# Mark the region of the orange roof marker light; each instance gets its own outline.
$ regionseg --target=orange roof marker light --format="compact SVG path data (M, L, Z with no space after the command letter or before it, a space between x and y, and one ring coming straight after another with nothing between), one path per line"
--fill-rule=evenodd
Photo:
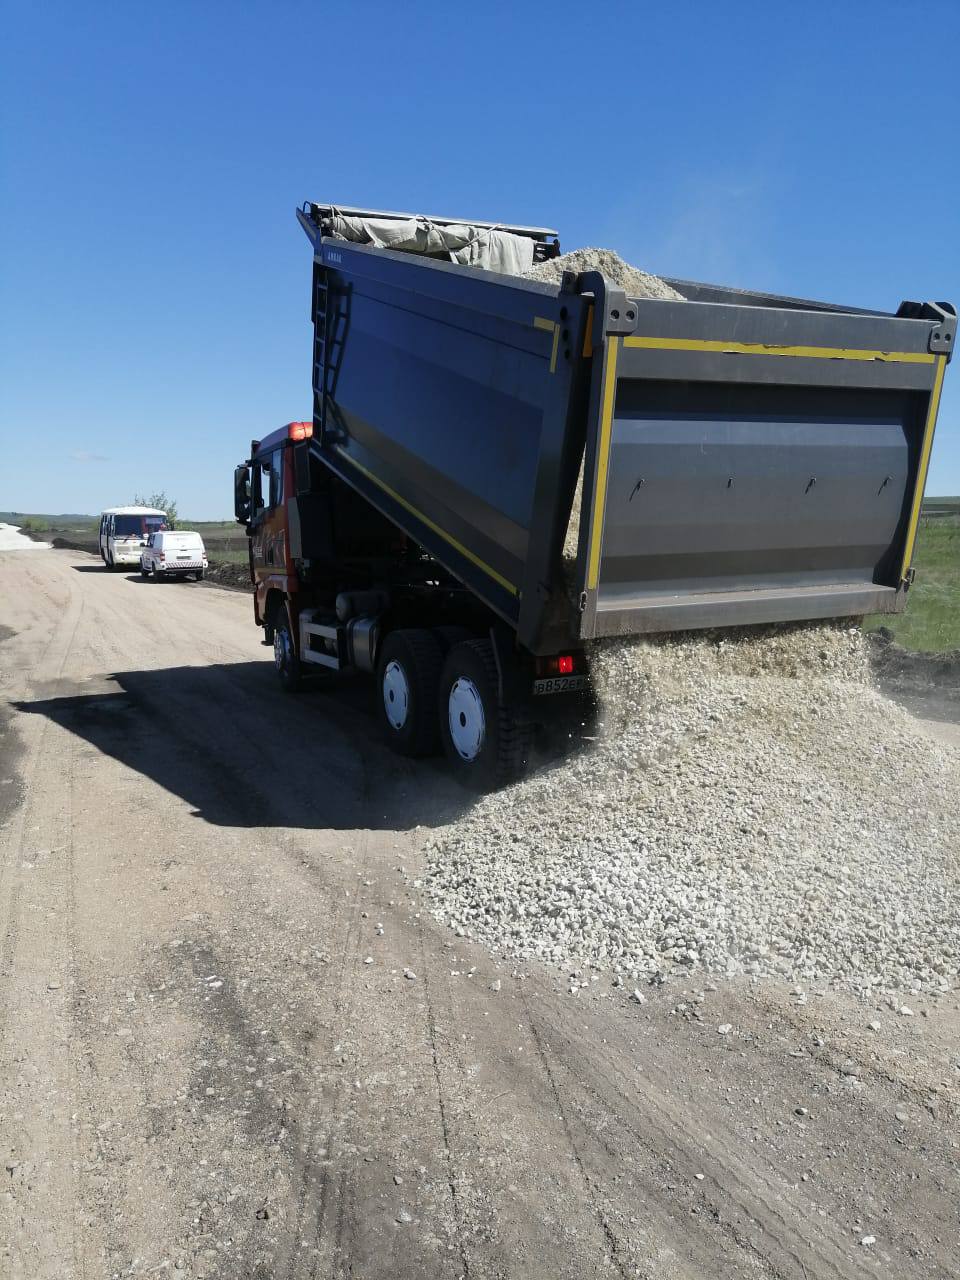
M293 441L302 441L311 438L313 434L313 422L295 422L288 425L288 437Z

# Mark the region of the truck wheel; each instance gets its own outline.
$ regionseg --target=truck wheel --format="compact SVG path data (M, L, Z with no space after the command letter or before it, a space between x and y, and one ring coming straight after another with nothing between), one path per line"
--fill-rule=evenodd
M149 571L141 561L140 569L140 573L141 579L146 580L149 578Z
M295 692L301 687L302 675L301 664L297 653L294 635L288 611L285 606L278 614L275 621L273 645L275 666L282 688L287 692Z
M391 632L383 642L378 664L378 712L388 741L394 751L407 757L421 757L435 753L439 744L436 704L443 659L443 652L439 640L427 629L405 629Z
M528 766L533 728L510 707L502 703L499 695L497 668L492 643L474 639L455 645L447 655L440 683L439 714L441 735L445 753L458 779L476 791L490 791L522 776Z

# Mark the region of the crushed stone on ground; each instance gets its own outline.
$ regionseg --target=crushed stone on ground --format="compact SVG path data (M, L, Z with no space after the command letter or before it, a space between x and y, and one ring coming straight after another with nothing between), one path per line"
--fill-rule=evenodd
M481 801L459 820L435 833L427 849L427 888L435 916L502 953L542 959L557 966L610 970L618 983L695 970L830 982L866 992L902 988L931 991L957 988L960 968L960 752L924 737L908 715L871 684L868 641L857 628L832 624L621 640L596 645L591 656L603 727L595 746Z

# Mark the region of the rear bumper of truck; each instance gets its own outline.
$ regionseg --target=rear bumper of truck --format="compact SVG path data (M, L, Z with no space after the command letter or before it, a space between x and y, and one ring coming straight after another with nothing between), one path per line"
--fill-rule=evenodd
M836 584L828 586L759 589L681 594L626 596L606 596L595 604L584 628L593 636L608 636L809 620L901 611L905 607L906 591L887 587Z

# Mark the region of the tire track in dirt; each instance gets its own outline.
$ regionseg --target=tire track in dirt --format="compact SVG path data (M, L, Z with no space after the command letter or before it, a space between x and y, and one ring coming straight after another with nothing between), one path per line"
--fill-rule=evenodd
M299 1155L295 1166L294 1185L296 1212L284 1273L290 1280L295 1280L299 1260L295 1254L301 1240L312 1240L316 1251L310 1265L310 1278L319 1276L321 1266L337 1266L343 1250L347 1195L346 1174L331 1176L338 1145L335 1135L335 1124L324 1123L324 1116L339 1116L347 1111L345 1104L349 1089L346 1072L340 1072L332 1086L325 1080L319 1092L319 1103L313 1100L308 1104L304 1124L299 1125ZM356 974L359 961L360 895L351 899L349 911L341 905L333 922L332 937L342 930L342 944L337 947L337 977L330 994L331 1022L349 1024L353 1010L353 994L349 987ZM361 839L360 868L365 871L367 844L365 836ZM328 1226L332 1216L333 1222L332 1240L328 1239Z
M418 935L421 971L423 975L426 1001L426 1017L433 1077L435 1085L447 1178L454 1221L456 1225L456 1242L465 1280L470 1280L471 1269L467 1251L465 1217L457 1187L457 1176L460 1171L455 1166L451 1127L440 1065L437 1026L428 958L422 921L421 919Z
M629 1273L622 1257L619 1243L612 1227L599 1201L594 1187L587 1173L579 1147L574 1137L570 1123L550 1061L543 1038L533 1017L526 996L522 995L524 1013L555 1103L558 1115L572 1155L582 1181L584 1192L590 1202L606 1242L609 1260L623 1280L629 1280Z
M24 1213L41 1228L27 1236L11 1222L2 1235L16 1251L10 1257L12 1279L41 1280L78 1275L79 1262L74 1165L77 1151L69 1117L76 1084L70 1056L70 1034L64 1025L72 1013L76 973L72 926L73 885L72 808L49 761L48 743L56 736L49 721L44 721L27 737L23 800L2 838L5 853L0 894L3 924L0 952L0 1087L12 1088L16 1066L17 1106L6 1106L20 1117L17 1134L9 1130L7 1163L15 1166L5 1214ZM81 593L71 588L65 614L58 616L33 672L59 683L69 660L83 610ZM53 946L40 921L67 900L67 955ZM37 1062L15 1056L19 1047L29 1044ZM53 1207L59 1203L71 1206L66 1220L57 1217ZM15 1036L12 1032L11 1013L19 1009ZM64 1161L58 1154L64 1149L73 1156ZM24 929L25 909L32 913Z
M566 1077L570 1094L581 1098L583 1142L589 1147L600 1147L607 1162L623 1162L625 1144L636 1150L656 1151L658 1160L667 1160L670 1178L687 1183L690 1169L697 1168L705 1174L704 1189L712 1187L718 1203L710 1208L722 1228L777 1277L814 1275L849 1280L876 1274L869 1262L858 1259L845 1239L824 1219L801 1206L782 1175L759 1159L748 1165L740 1154L741 1144L715 1110L700 1120L709 1124L710 1144L697 1137L671 1094L654 1083L652 1062L629 1090L617 1068L615 1054L586 1062L583 1043L560 1028L556 1019L536 1020L536 1039L560 1076ZM686 1198L676 1202L674 1212L653 1211L662 1219L658 1233L664 1240L683 1229L689 1237L689 1210L682 1212ZM603 1134L628 1135L630 1142L604 1143ZM690 1258L693 1265L709 1265L709 1252ZM669 1062L657 1064L669 1079Z

